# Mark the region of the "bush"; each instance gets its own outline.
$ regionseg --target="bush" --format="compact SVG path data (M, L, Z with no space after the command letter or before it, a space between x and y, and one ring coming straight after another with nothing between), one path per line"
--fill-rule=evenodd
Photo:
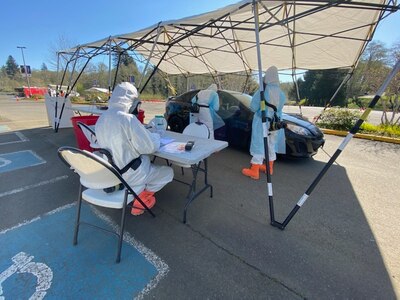
M358 112L347 109L341 108L332 108L324 111L317 123L319 127L328 129L348 131L355 125L356 121L360 118L361 114Z
M391 137L400 138L400 126L380 125L376 125L378 126L368 123L363 123L360 128L362 133L366 133L378 135Z

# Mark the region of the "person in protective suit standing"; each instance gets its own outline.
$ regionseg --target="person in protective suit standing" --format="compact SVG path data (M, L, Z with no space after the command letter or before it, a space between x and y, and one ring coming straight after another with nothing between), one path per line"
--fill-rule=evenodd
M151 163L149 155L158 150L160 146L160 135L147 130L137 118L134 113L139 111L138 105L140 104L137 89L130 83L124 82L116 86L108 102L108 110L99 117L95 127L97 141L101 148L105 148L111 152L115 165L121 170L129 164L132 164L122 176L131 187L135 190L143 187L146 189L138 195L149 208L153 207L156 201L154 194L162 188L173 179L173 171L171 167L165 166L157 166ZM132 215L139 215L144 212L143 207L136 199L132 211ZM130 110L133 114L129 113Z
M252 133L251 138L250 153L252 156L251 163L251 167L242 169L242 174L255 179L259 179L259 171L266 172L264 145L263 129L262 124L260 104L260 88L255 93L251 101L250 108L254 113L252 125ZM265 100L276 107L277 111L275 113L279 119L281 119L283 107L286 101L285 95L280 88L279 81L278 71L275 66L271 66L266 72L263 79ZM270 129L268 137L268 149L270 172L271 176L273 172L273 164L276 159L276 148L283 148L283 153L285 150L284 129L274 130ZM274 120L274 112L273 108L266 106L267 125L269 129L271 124Z
M205 124L208 128L210 132L210 139L214 139L214 130L224 126L224 121L218 116L219 115L215 112L219 110L219 97L217 93L217 84L212 84L205 90L201 90L193 97L191 101L193 104L196 103L198 104L200 108L198 113L192 113L190 123L196 122L200 122Z

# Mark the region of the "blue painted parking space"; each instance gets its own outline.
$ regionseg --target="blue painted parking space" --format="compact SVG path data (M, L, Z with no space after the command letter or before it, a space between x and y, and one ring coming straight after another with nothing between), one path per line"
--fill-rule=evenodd
M130 239L123 243L121 263L115 264L116 245L117 241L116 236L108 234L88 226L82 225L79 233L78 246L72 246L73 230L76 206L73 205L52 213L47 214L35 220L0 233L0 245L8 245L0 248L0 299L41 299L45 296L49 299L130 299L150 289L166 272L166 265L154 260L155 255L151 251L147 252L143 244L138 247ZM103 227L111 226L106 221L96 215L89 207L85 206L82 215L84 220ZM152 257L151 261L144 257Z
M0 154L0 173L2 173L29 167L39 165L47 162L44 160L31 150L20 151L16 152Z

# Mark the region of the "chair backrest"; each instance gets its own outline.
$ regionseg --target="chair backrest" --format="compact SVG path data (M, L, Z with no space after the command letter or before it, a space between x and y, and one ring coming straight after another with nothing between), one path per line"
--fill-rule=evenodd
M97 142L97 138L95 132L87 125L81 122L77 122L78 127L79 127L89 142L91 148L100 148L100 147Z
M102 158L85 150L81 150L73 147L62 147L58 149L58 154L62 161L68 165L72 169L79 174L81 184L87 188L96 189L102 189L117 185L122 182L126 187L126 183L116 169L108 162Z
M190 123L188 126L187 125L183 131L183 134L188 135L194 136L202 138L206 138L206 139L210 138L210 133L209 129L204 123L198 122L193 122L195 123Z

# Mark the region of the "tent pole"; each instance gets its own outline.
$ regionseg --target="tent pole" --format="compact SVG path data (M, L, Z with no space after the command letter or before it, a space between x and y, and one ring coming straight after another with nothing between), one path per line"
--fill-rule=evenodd
M58 132L59 122L60 118L61 120L61 114L59 118L58 117L58 106L59 90L61 90L63 83L67 71L68 65L69 67L70 59L66 64L61 81L59 88L59 89L56 90L56 97L55 110L54 127L55 132Z
M118 57L115 73L114 80L112 90L114 90L117 80L117 77L119 69L121 57L122 52L120 52L118 53Z
M257 51L258 69L259 84L260 98L260 103L262 123L263 128L264 146L264 152L266 164L267 174L267 187L269 203L269 207L271 224L272 226L275 222L273 202L273 192L271 178L271 172L269 164L268 138L269 133L268 130L268 125L266 115L266 103L264 93L264 88L262 72L262 66L260 44L259 29L258 6L258 0L253 0L253 6L255 26L256 46Z
M284 230L287 225L300 208L306 201L314 189L330 167L334 163L336 159L341 153L350 141L354 135L358 132L362 124L367 118L370 113L393 78L400 70L400 59L396 64L379 89L377 93L370 103L368 107L353 127L348 133L333 155L320 172L299 200L295 206L286 218L283 223L274 222L276 223L272 225L282 230Z
M158 41L159 36L161 32L161 27L159 27L161 23L160 21L157 28L157 35L154 41L151 49L150 54L146 62L145 69L144 67L143 72L138 85L138 89L140 87L143 79L146 73L150 60L150 59L152 56L156 45Z
M80 72L77 77L73 84L72 83L71 88L69 85L68 87L68 92L65 93L65 95L61 110L59 118L58 126L55 128L55 132L59 132L58 131L60 124L61 119L64 109L66 100L68 97L70 92L75 86L80 77L83 73L86 67L90 61L91 60L91 56L90 58L88 58L85 64Z
M111 44L112 42L111 37L110 35L109 42L109 72L108 89L108 98L110 98L111 94L111 90L112 76L111 72L112 66L111 62L112 50Z
M60 125L61 119L65 105L66 100L70 92L70 89L69 91L72 82L73 74L75 70L76 65L78 58L79 50L80 48L78 47L77 51L76 51L72 57L72 58L76 55L71 73L69 77L69 82L66 90L64 94L64 98L60 113L59 117L55 119L55 131L57 134ZM68 67L68 63L65 70L66 73ZM63 78L64 80L64 75Z
M140 95L141 94L147 85L150 80L153 76L157 70L159 66L165 57L172 46L171 44L164 53L163 55L156 66L154 68L152 72L149 77L145 83L143 87L141 87L140 91Z
M57 119L58 101L58 85L56 85L56 100L55 104L54 119L54 129L56 128L57 124ZM60 54L61 53L57 52L57 84L59 81L59 68Z

